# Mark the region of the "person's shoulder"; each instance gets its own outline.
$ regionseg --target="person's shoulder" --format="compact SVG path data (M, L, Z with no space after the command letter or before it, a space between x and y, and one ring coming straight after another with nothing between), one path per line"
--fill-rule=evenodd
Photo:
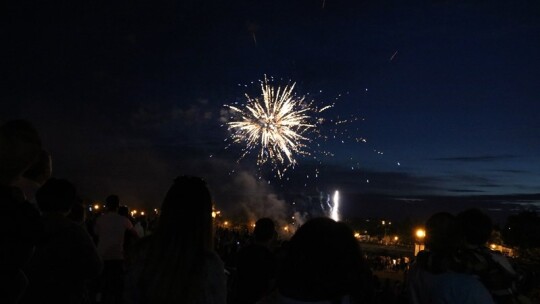
M221 259L219 255L215 251L211 250L210 251L206 251L204 255L205 259L208 260L213 261L217 261L221 262Z
M465 293L476 291L488 292L484 286L475 276L467 274L461 273L451 272L447 272L447 273L436 275L437 285L447 287L453 290L459 290Z
M103 220L118 222L131 222L128 218L122 215L115 212L107 212L98 217L98 221L101 218Z
M66 236L66 238L70 239L73 244L78 244L78 245L91 243L92 241L91 236L85 228L79 224L67 218L62 218L64 219L58 220L58 226L61 226Z
M154 237L151 235L139 239L134 242L131 246L129 250L125 252L126 256L126 260L132 263L139 263L145 260L148 255L148 251L149 251L153 241Z
M205 253L205 264L209 267L223 268L224 270L224 264L223 262L217 253L213 251L209 251Z
M272 252L269 248L262 245L256 243L252 243L242 248L241 251L248 254L255 254L259 255L264 254L272 254Z
M475 277L471 275L460 273L449 272L437 275L435 277L434 287L432 291L434 297L435 303L485 303L487 304L494 303L492 298L489 292L481 282Z

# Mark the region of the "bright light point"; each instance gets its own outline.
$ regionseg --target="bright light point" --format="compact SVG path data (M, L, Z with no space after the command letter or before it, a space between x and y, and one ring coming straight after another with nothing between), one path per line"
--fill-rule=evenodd
M400 166L400 162L397 162L397 165Z
M339 221L339 191L336 190L333 197L333 204L331 212L331 218L336 221Z
M145 212L143 211L140 213L143 217L145 214Z
M95 204L94 207L95 210L97 210L101 207L97 204Z
M355 234L354 232L354 237L358 239L360 238L360 233L356 232Z
M228 226L229 224L228 220L227 222L226 220L223 224L225 225L223 226Z
M424 229L417 229L415 235L416 233L416 237L420 238L418 239L423 239L426 235L426 233Z

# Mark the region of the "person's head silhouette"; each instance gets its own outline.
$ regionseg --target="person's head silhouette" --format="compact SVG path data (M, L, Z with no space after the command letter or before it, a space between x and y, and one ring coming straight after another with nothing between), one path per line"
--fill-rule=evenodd
M40 209L44 214L51 213L58 213L66 215L68 214L74 204L78 202L77 192L75 186L67 180L51 178L36 192L36 201Z
M22 174L34 163L40 152L42 146L40 137L37 131L33 125L27 121L23 120L13 120L0 125L0 185L10 185L19 179Z
M117 195L112 194L107 197L105 203L107 211L117 212L120 204L119 196Z

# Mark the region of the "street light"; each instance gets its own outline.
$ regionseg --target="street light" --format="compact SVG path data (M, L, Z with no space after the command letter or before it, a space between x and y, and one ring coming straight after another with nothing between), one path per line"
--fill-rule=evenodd
M425 246L424 243L424 239L426 235L426 231L424 229L420 228L418 228L415 233L416 237L415 242L415 249L414 253L415 257L417 255L419 251L424 250Z

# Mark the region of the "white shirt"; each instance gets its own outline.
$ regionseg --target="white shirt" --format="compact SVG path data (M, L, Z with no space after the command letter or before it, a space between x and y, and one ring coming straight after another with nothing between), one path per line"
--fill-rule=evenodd
M125 217L114 212L107 212L99 217L96 222L95 231L98 236L98 241L97 250L103 260L121 260L124 258L123 253L123 249L125 232L130 229L134 229L132 223Z

